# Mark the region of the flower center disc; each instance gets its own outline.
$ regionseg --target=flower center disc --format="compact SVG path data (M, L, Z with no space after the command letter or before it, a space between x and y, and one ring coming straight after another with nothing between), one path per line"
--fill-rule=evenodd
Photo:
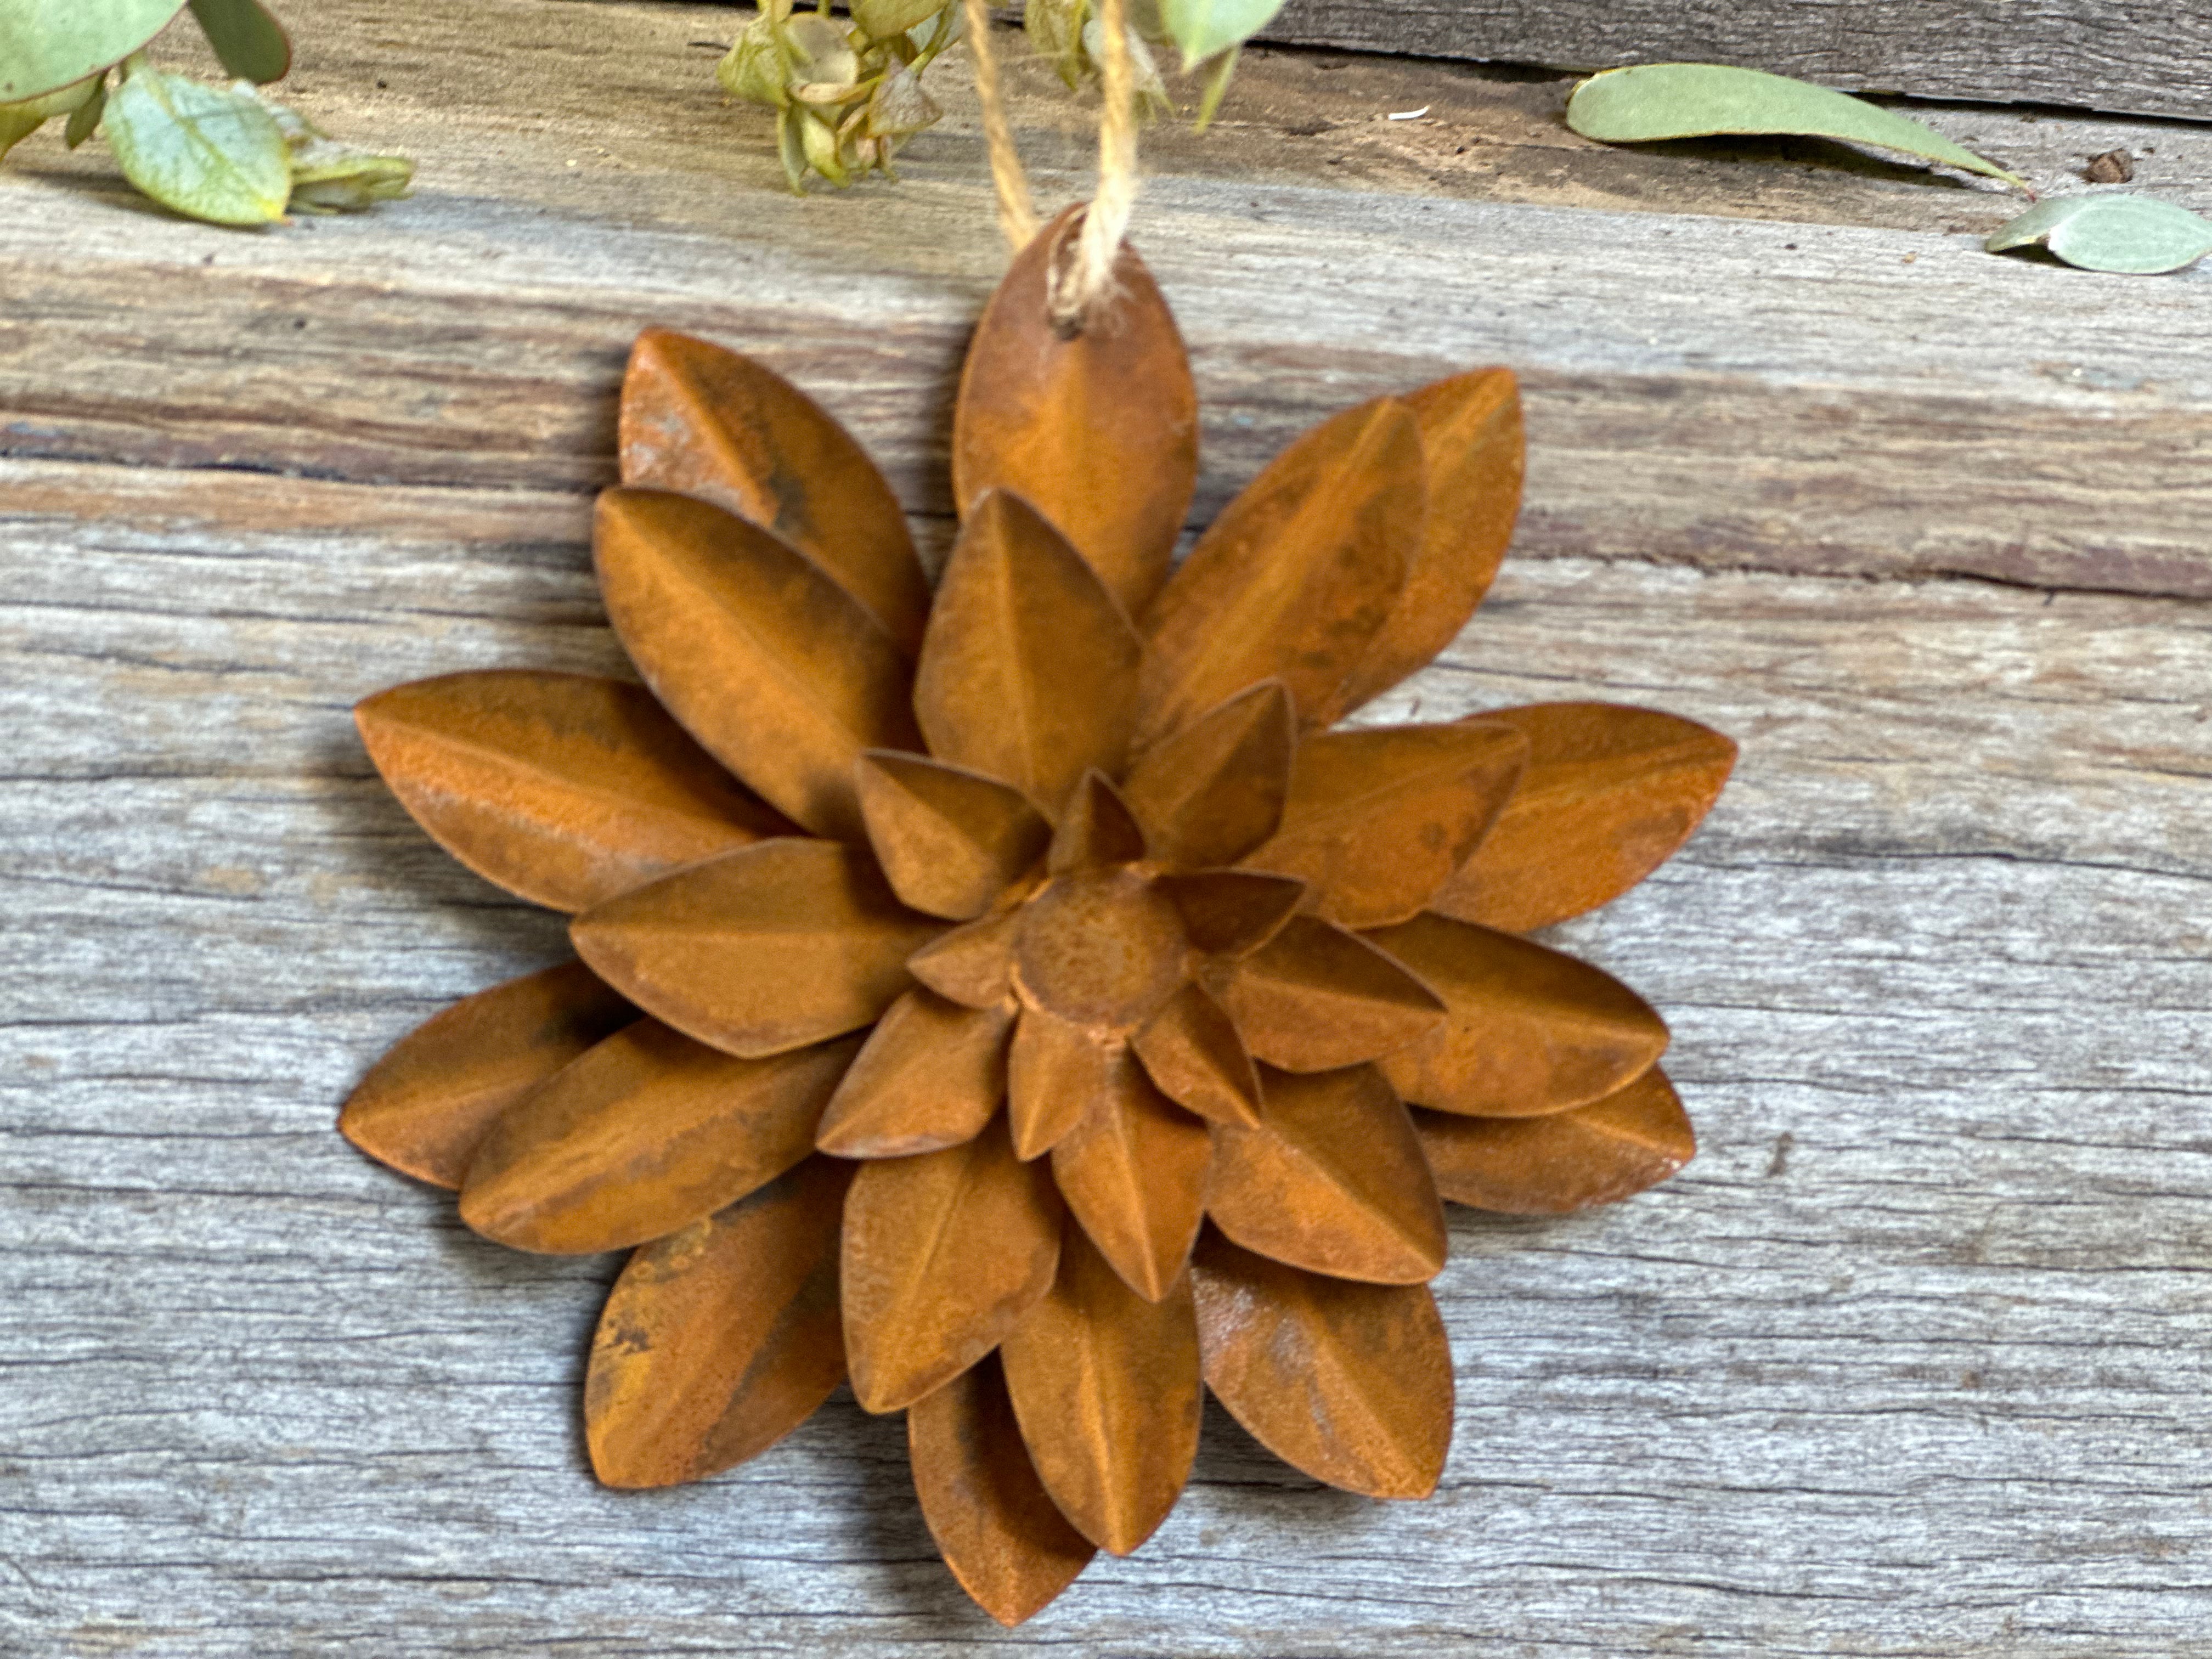
M1016 949L1016 978L1027 1000L1068 1021L1090 1027L1124 1031L1134 1029L1172 994L1184 976L1187 946L1180 916L1173 904L1134 869L1125 867L1069 874L1053 880L1025 906Z

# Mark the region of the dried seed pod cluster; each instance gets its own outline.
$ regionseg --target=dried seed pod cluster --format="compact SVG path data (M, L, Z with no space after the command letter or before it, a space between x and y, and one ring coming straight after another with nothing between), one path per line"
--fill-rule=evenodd
M579 961L480 994L410 1036L363 1081L341 1121L357 1146L405 1172L459 1188L462 1218L484 1237L538 1252L637 1251L608 1300L586 1382L587 1443L603 1480L637 1487L702 1478L771 1445L847 1377L866 1410L907 1412L916 1490L948 1565L978 1602L1010 1624L1049 1602L1098 1550L1133 1551L1169 1514L1191 1469L1206 1387L1265 1445L1321 1480L1376 1497L1421 1497L1439 1478L1453 1422L1452 1364L1428 1282L1445 1261L1444 1199L1510 1212L1552 1212L1625 1197L1690 1158L1691 1128L1658 1064L1668 1033L1650 1006L1604 973L1524 937L1632 887L1682 843L1720 791L1734 745L1673 715L1589 702L1507 708L1449 725L1331 728L1450 641L1490 585L1516 512L1523 447L1512 377L1482 370L1347 410L1300 437L1225 508L1170 574L1197 475L1196 397L1178 331L1143 264L1125 250L1109 323L1062 338L1047 319L1046 276L1073 222L1065 215L1020 257L978 327L961 386L952 450L960 536L933 592L890 488L847 433L761 365L692 338L648 331L633 354L622 407L623 485L601 497L595 550L608 612L645 685L520 672L461 674L380 692L357 711L369 753L422 826L470 867L525 898L570 911Z
M801 192L809 176L818 176L842 188L872 170L891 173L893 156L904 141L936 122L943 112L921 83L922 71L959 36L962 14L957 0L853 0L848 23L822 11L794 14L793 0L766 0L717 68L717 79L732 95L776 111L779 153L793 190Z

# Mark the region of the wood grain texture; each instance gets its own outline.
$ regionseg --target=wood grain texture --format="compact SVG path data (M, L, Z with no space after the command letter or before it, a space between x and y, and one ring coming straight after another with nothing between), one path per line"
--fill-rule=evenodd
M1190 1495L1154 1539L1012 1634L974 1612L937 1561L911 1493L901 1426L838 1397L769 1456L699 1486L640 1495L595 1486L580 1433L585 1352L614 1261L532 1259L466 1235L449 1200L368 1164L334 1133L337 1104L382 1048L453 998L561 958L562 927L455 866L405 820L360 752L347 708L381 684L473 666L623 672L588 573L588 490L612 476L612 392L635 329L658 320L760 352L886 456L926 553L945 546L945 413L961 337L998 268L979 154L960 101L899 192L788 202L754 130L696 82L729 15L703 9L326 0L301 35L310 112L423 156L423 194L375 216L251 237L171 222L100 182L105 158L19 149L0 184L0 1653L631 1659L695 1654L1534 1655L2196 1659L2212 1653L2203 1447L2212 1429L2212 635L2206 281L2089 277L1978 255L1968 234L1991 199L1869 172L1808 193L1802 159L1756 149L1637 158L1498 137L1498 172L1428 173L1359 127L1291 142L1259 115L1337 72L1279 53L1233 146L1186 166L1163 137L1141 210L1145 248L1193 342L1206 420L1202 514L1311 418L1480 361L1528 371L1530 509L1493 597L1442 664L1363 712L1377 723L1581 696L1658 703L1742 740L1738 777L1688 851L1623 902L1557 933L1663 1012L1702 1152L1674 1182L1620 1207L1551 1222L1452 1215L1452 1261L1436 1285L1456 1362L1457 1443L1434 1500L1376 1506L1291 1474L1210 1409ZM1474 70L1412 69L1464 100L1439 133L1544 130ZM2116 130L2166 149L2172 130L2054 122L2017 131L2048 167ZM1057 115L1024 129L1048 189L1076 187ZM670 105L578 118L591 87L653 88Z
M1835 85L1942 98L2039 103L2212 119L2212 14L2197 6L2109 0L1291 0L1268 29L1269 38L1311 45L1468 58L1587 70L1636 63L1683 61L1737 64Z

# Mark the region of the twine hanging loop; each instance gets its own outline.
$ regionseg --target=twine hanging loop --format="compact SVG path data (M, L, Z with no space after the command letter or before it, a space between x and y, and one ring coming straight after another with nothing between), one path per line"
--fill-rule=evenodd
M1098 0L1102 94L1097 183L1071 257L1055 264L1048 299L1054 325L1066 335L1079 332L1115 296L1115 264L1133 211L1137 191L1137 114L1133 62L1127 39L1127 0ZM964 0L966 21L1000 226L1012 252L1018 252L1034 239L1039 224L1006 109L999 67L991 41L987 0Z

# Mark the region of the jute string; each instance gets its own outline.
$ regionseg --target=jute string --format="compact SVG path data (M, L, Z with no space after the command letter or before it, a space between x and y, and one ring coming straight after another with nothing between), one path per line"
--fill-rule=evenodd
M990 22L987 0L964 0L964 14L977 91L981 108L1000 224L1010 247L1017 253L1029 244L1039 228L1029 187L1006 112L998 65L990 40Z
M1138 186L1137 158L1138 131L1132 61L1127 37L1127 0L1098 0L1102 96L1097 185L1083 220L1073 254L1052 274L1048 303L1054 322L1065 331L1078 331L1097 307L1110 302L1115 290L1114 264L1133 211ZM964 0L967 29L987 139L1000 227L1012 251L1018 254L1035 238L1039 224L1006 113L999 69L991 43L987 0Z

